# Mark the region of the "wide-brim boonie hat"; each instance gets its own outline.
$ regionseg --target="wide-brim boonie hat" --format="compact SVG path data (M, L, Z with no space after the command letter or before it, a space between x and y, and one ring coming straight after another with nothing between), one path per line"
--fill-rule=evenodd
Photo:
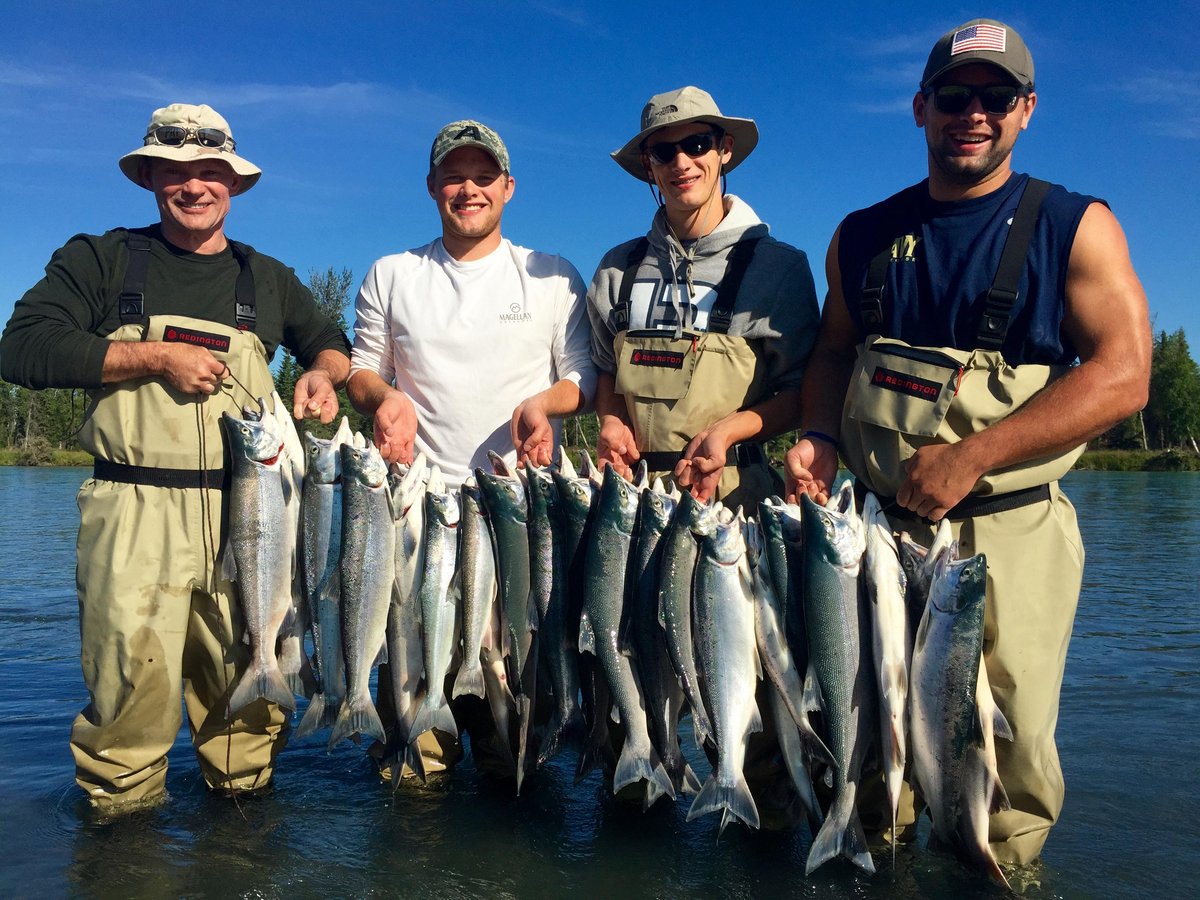
M651 181L642 162L642 144L649 135L658 130L673 125L701 122L716 125L733 138L731 160L723 166L723 172L731 171L753 151L759 139L759 132L753 119L723 116L711 95L698 87L687 86L682 88L653 96L644 107L641 117L641 130L621 148L609 154L619 165L636 178L647 182Z
M237 194L243 193L252 188L261 176L261 169L234 152L233 134L226 120L209 106L175 103L154 111L147 127L143 146L120 158L119 167L126 177L139 186L144 187L139 175L141 160L148 157L185 162L208 158L216 158L228 164L234 172L242 178ZM198 129L213 129L223 132L229 139L224 147L205 147L191 136L180 146L172 146L159 143L153 137L155 130L164 126L174 126L186 129L192 136Z

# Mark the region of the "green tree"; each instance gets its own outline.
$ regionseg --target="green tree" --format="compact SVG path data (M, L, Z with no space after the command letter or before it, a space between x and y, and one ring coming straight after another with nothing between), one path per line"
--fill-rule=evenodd
M1163 449L1182 446L1196 450L1196 437L1200 432L1200 368L1191 356L1183 328L1172 334L1161 331L1154 340L1149 398L1144 417L1147 431L1153 442Z

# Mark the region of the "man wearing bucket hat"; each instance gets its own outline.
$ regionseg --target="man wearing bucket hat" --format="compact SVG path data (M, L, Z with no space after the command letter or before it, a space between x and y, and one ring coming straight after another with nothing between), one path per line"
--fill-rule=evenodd
M977 18L947 33L934 45L912 105L916 124L925 131L929 178L870 208L850 214L835 232L826 261L830 291L803 391L806 435L788 453L789 480L795 488L823 498L835 478L839 452L861 487L877 493L893 525L929 545L936 521L949 518L962 557L985 552L988 569L983 658L995 700L1016 740L996 740L999 776L1012 807L990 816L991 854L1002 864L1027 862L1037 857L1062 807L1064 788L1054 737L1061 681L1081 582L1083 552L1073 507L1057 485L1089 440L1143 407L1148 391L1150 339L1146 299L1131 264L1123 231L1104 202L1013 172L1010 153L1036 107L1033 60L1022 38L1008 24Z
M501 235L501 217L515 190L508 149L493 128L474 120L459 120L440 128L431 146L426 186L443 224L440 237L426 245L379 259L367 273L357 297L349 397L357 409L374 417L374 439L387 460L407 464L419 452L440 469L448 485L459 486L479 467L492 471L487 452L499 452L510 463L549 464L563 418L589 403L596 379L589 353L583 282L573 265L562 257L519 247ZM507 751L491 752L490 715L481 701L467 695L453 705L458 724L470 732L476 766L499 773L515 774L500 761ZM453 737L439 731L422 734L419 744L426 772L442 770L461 753Z
M611 156L628 173L649 184L658 206L647 235L618 245L603 257L588 291L588 310L592 325L592 355L599 371L595 411L600 421L596 458L626 475L639 460L645 460L652 475L673 475L678 484L701 499L715 498L748 511L784 486L770 465L761 442L790 428L798 412L798 389L819 318L811 271L805 253L774 238L745 201L723 191L723 177L747 158L759 141L754 121L723 115L710 94L692 85L653 96L643 108L639 131ZM758 708L767 718L763 731L751 736L743 769L765 826L791 824L797 800L778 758L768 699L762 697Z
M208 106L173 104L154 111L141 146L120 159L121 172L154 195L161 219L157 225L75 237L53 255L44 278L20 299L0 341L0 375L30 388L85 387L92 398L77 438L96 458L94 476L81 487L77 574L83 671L92 701L74 722L71 738L78 783L104 813L124 812L161 799L165 788L166 756L180 729L182 689L202 774L212 788L233 794L266 787L286 735L284 712L264 699L246 706L230 720L225 701L249 661L233 585L223 578L215 561L221 544L227 474L220 419L274 390L267 362L283 342L306 367L293 396L293 414L330 422L338 409L335 391L349 373L348 342L288 267L224 235L231 197L249 190L261 176L259 168L237 154L229 124Z
M712 497L749 509L783 487L767 460L761 441L791 428L797 412L799 386L819 319L814 287L806 254L773 238L746 201L723 191L723 178L749 156L759 141L754 121L723 115L708 92L690 86L653 96L643 109L639 132L611 156L619 166L650 187L658 205L648 234L613 248L603 257L588 292L593 358L599 370L596 409L600 422L597 458L627 474L634 463L643 458L653 473L673 474L679 484L703 500Z

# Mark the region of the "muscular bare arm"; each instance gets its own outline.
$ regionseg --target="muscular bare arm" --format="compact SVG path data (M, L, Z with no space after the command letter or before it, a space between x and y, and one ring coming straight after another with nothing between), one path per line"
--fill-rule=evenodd
M179 391L189 394L212 394L226 371L225 363L217 358L207 349L183 343L112 341L106 350L101 375L103 384L107 384L149 376L161 377Z
M1098 202L1087 209L1078 228L1068 263L1063 330L1079 350L1080 364L1042 390L1025 405L996 424L955 444L923 446L906 464L908 479L897 494L898 504L934 521L966 496L983 474L1014 464L1065 451L1100 434L1144 406L1148 392L1151 340L1146 297L1130 261L1125 235L1113 214Z

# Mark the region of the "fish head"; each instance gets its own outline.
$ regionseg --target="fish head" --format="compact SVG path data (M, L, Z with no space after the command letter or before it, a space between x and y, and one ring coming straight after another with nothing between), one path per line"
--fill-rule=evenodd
M689 492L684 492L680 501L680 508L689 528L697 539L701 539L708 535L712 534L717 526L717 517L720 506L700 502Z
M599 496L599 516L625 533L632 534L638 506L638 492L634 485L621 476L612 465L604 468L603 480Z
M340 477L340 452L333 440L322 439L306 431L303 435L307 463L306 470L312 480L319 484L335 484Z
M865 548L865 538L861 521L853 507L853 497L851 493L849 509L845 508L842 502L821 507L806 494L801 497L804 544L849 574L857 574ZM835 496L841 498L845 494L844 490Z
M578 474L570 459L566 449L564 445L560 444L558 451L558 471L564 478L571 479L577 478Z
M662 489L661 479L656 479L657 490L653 488L644 491L639 495L640 514L656 531L661 532L666 529L674 513L676 505L676 500Z
M585 517L590 509L597 493L596 487L589 478L577 476L569 477L558 470L551 474L559 493L561 504L564 510L569 513L573 512L577 518Z
M337 445L350 442L354 436L347 416L342 416L341 421L331 440Z
M362 448L344 444L340 446L341 464L343 479L353 479L369 488L382 488L387 484L388 468L377 448L371 442Z
M948 554L942 552L934 562L932 579L929 590L929 603L940 612L947 614L958 614L983 604L986 592L986 557L982 554L960 560L950 558Z
M425 495L427 520L436 522L444 527L451 528L457 527L461 517L459 497L453 492L448 490L444 489L438 491L430 490Z
M646 489L650 486L647 461L643 459L637 464L632 481L633 487L639 492Z
M736 566L746 557L747 553L744 530L744 519L727 508L723 508L713 515L713 529L701 538L701 552L723 566Z
M224 422L232 456L236 459L241 458L270 467L278 464L284 448L283 443L269 421L237 417L226 412L221 414Z
M488 472L481 468L476 468L475 473L488 517L502 517L525 524L528 518L528 504L524 489L520 481L512 476L506 476Z

